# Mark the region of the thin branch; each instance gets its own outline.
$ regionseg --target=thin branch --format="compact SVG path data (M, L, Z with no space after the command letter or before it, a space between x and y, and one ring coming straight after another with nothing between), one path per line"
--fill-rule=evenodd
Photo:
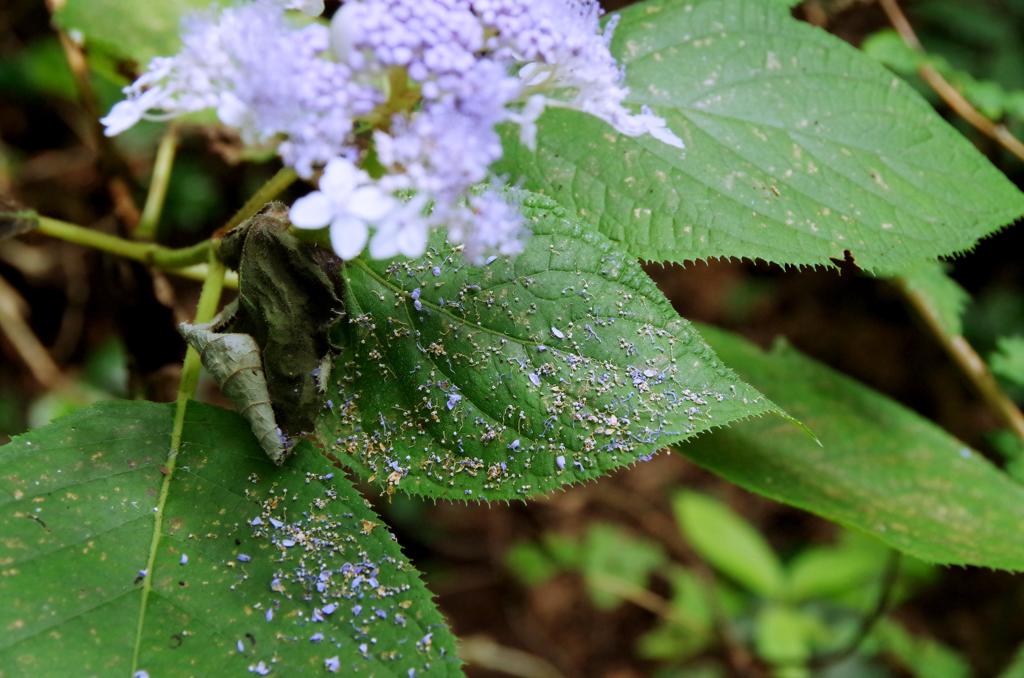
M890 551L882 577L879 595L873 607L861 620L857 630L847 644L838 650L811 658L808 666L813 669L821 669L839 663L853 655L860 647L870 634L876 625L888 612L896 582L898 581L899 567L901 559L900 553L896 551Z
M954 335L946 332L936 310L930 300L901 281L898 286L914 308L988 405L1018 437L1024 440L1024 414L1003 391L983 360L961 334ZM918 69L921 76L932 89L965 121L1024 161L1024 144L1005 127L990 120L980 112L930 64L924 63ZM877 0L906 45L922 54L926 53L911 24L896 0Z
M161 269L167 273L182 278L201 282L206 280L210 276L209 267L205 264L197 264L186 268L166 269ZM234 290L239 289L240 280L236 271L225 271L223 283L224 288Z
M38 231L46 235L65 241L96 249L164 269L182 269L205 261L212 246L211 241L207 240L186 248L174 249L151 243L142 243L129 240L59 220L40 216L38 220Z
M715 635L724 652L725 658L736 674L747 676L762 675L757 661L738 638L717 594L718 589L717 578L712 568L682 540L678 527L663 514L660 507L647 496L624 493L606 484L594 498L611 504L636 519L638 526L671 550L680 562L691 563L695 573L705 584L713 618ZM635 604L643 605L634 600L630 600ZM646 608L658 614L657 610Z
M251 217L258 213L265 205L276 198L298 179L296 172L290 168L282 168L257 191L231 218L226 224L215 232L213 238L219 239Z
M59 363L72 357L85 331L87 322L87 303L93 290L88 280L89 268L85 258L78 252L71 248L59 248L57 254L66 302L64 306L57 332L50 346L50 353Z
M462 638L459 642L459 655L466 663L483 669L521 678L561 678L562 674L547 661L518 649L502 646L489 637L479 635Z
M936 69L928 63L922 63L917 70L925 81L950 107L954 112L979 131L997 142L1018 158L1024 162L1024 144L1003 125L993 122L979 111ZM911 24L900 8L897 0L879 0L879 3L893 26L907 46L920 53L925 54L923 47Z
M205 282L209 275L209 266L203 262L214 247L213 241L207 240L185 248L175 249L152 243L143 243L129 240L59 220L39 216L32 213L31 218L36 220L38 232L60 240L95 249L146 264L178 277ZM222 285L231 289L238 289L239 278L236 272L227 271Z
M648 589L617 577L598 573L586 573L586 581L589 586L623 599L631 604L654 614L666 621L677 625L692 633L703 633L707 631L701 624L672 605L669 601L652 591Z
M101 172L108 177L108 190L118 217L129 226L134 227L140 218L138 208L132 195L134 179L126 161L119 155L110 139L105 136L100 119L101 114L96 93L92 85L89 68L83 49L64 31L57 27L56 20L52 21L74 81L80 105L85 113L89 136L85 143L98 153ZM66 0L45 0L51 19L66 5Z
M1024 441L1024 414L1002 389L986 363L965 338L959 334L950 334L945 330L941 319L930 299L901 280L897 280L897 284L903 294L934 336L953 359L963 374L992 411L997 414L1004 424Z
M9 285L4 279L0 277L0 334L6 336L14 350L39 384L48 389L55 387L63 378L62 372L45 347L25 321L20 307L24 305L24 301L14 288Z
M158 148L147 198L141 217L135 231L135 237L142 240L151 240L155 238L157 228L161 217L169 183L178 146L178 127L171 122L162 138Z

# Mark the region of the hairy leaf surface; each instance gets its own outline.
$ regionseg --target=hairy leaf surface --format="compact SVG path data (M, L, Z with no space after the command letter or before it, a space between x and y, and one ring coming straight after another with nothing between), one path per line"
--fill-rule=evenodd
M600 235L571 221L548 200L528 197L524 206L533 234L523 254L479 267L466 265L460 253L438 239L422 260L356 261L344 268L349 336L342 342L349 348L334 365L335 385L320 427L322 439L346 463L380 483L418 495L470 499L524 498L597 477L647 458L666 445L742 418L774 411L774 407L726 368L630 257Z
M152 675L245 675L270 671L275 675L321 675L335 666L341 675L450 675L459 675L453 640L417 576L388 531L344 477L306 444L284 469L268 461L240 416L208 406L189 404L177 467L169 478L163 465L170 447L172 407L143 402L115 402L94 406L19 438L0 450L0 563L4 576L0 578L0 663L10 675L129 675L134 668ZM153 571L143 571L155 550Z
M745 488L871 534L891 546L926 561L947 564L968 564L1013 570L1024 570L1024 543L1008 536L1024 531L1024 488L969 448L924 419L882 395L780 344L770 354L722 330L701 328L704 335L723 359L754 385L816 433L823 446L780 422L768 420L745 422L682 447L678 450L708 469Z
M510 132L501 170L524 180L527 187L550 195L642 259L678 261L738 256L801 265L829 265L849 250L861 267L872 272L964 250L1024 213L1024 196L905 83L867 56L825 32L792 19L779 3L762 0L648 0L623 11L612 48L625 67L634 105L650 105L687 144L683 152L652 139L623 137L595 118L568 110L552 110L541 119L536 153L520 146Z

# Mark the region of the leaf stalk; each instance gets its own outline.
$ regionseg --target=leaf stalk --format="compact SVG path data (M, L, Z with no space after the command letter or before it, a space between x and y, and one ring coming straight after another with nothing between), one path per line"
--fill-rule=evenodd
M298 179L298 175L293 169L285 167L280 170L251 196L246 202L231 218L227 223L215 232L214 238L219 239L257 213L268 203L275 199Z
M182 269L204 262L212 249L210 240L203 241L195 245L179 249L170 248L153 243L136 242L59 220L40 216L38 220L38 231L51 237L102 251L163 269Z
M162 213L177 151L179 138L177 126L172 123L167 129L161 140L157 152L148 194L140 220L135 231L135 237L141 240L154 240Z

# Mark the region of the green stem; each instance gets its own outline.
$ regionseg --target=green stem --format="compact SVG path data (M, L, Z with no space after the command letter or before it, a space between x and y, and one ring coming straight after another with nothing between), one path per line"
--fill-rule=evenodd
M178 146L178 130L176 125L172 123L168 128L163 137L158 148L149 190L144 208L138 225L135 231L135 236L141 240L154 240L161 216Z
M182 278L201 282L205 282L209 276L209 267L205 264L198 264L186 268L172 269L166 272L170 274ZM237 273L230 270L226 272L224 279L224 286L226 289L239 290L239 277Z
M166 504L181 444L188 402L194 397L200 374L201 362L198 352L190 346L187 351L183 366L176 402L168 456L163 469L163 479L154 518L154 527L143 582L132 660L132 673L138 672L149 595L152 589L155 562L161 537ZM216 313L223 288L225 268L211 250L208 255L208 266L209 276L204 283L197 307L194 322L200 324L210 321Z
M215 238L221 237L256 214L268 203L276 198L299 178L293 169L285 167L280 170L259 189L231 218L228 222L215 233Z
M899 578L899 570L901 559L900 552L890 550L882 576L878 596L873 607L861 620L857 630L847 644L838 650L811 658L808 664L811 669L822 669L841 662L855 654L877 625L889 610L895 588Z
M38 231L58 239L96 249L161 268L171 269L184 268L204 261L211 250L211 242L207 240L186 248L174 249L151 243L139 243L55 219L39 216L38 221Z
M216 315L224 285L226 270L224 264L211 252L209 256L208 267L208 276L203 286L197 306L194 324L201 324L209 322ZM190 347L186 355L181 384L179 388L179 405L182 401L183 396L187 402L194 393L199 373L199 353Z

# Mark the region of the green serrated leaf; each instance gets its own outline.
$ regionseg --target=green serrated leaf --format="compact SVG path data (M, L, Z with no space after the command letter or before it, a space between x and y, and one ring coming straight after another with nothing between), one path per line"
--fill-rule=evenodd
M686 261L719 257L743 257L797 265L829 265L849 251L864 270L896 269L907 263L963 251L1024 213L1024 196L915 92L878 63L828 33L792 19L774 3L757 0L647 0L623 10L612 48L625 68L633 104L651 106L687 144L684 153L650 138L626 138L595 118L569 110L550 110L540 122L536 153L520 145L510 131L500 170L551 196L644 260Z
M161 0L157 2L140 2L136 0L67 0L54 14L56 24L82 42L87 49L99 49L115 57L130 60L143 67L154 57L174 54L179 49L181 21L185 16L216 4L213 0Z
M545 199L527 198L523 207L533 232L525 252L513 259L501 258L484 267L466 266L461 254L436 238L424 259L383 262L354 261L345 267L347 321L327 409L319 425L321 439L344 462L375 482L418 495L467 499L520 499L597 477L646 458L672 441L685 439L742 418L778 411L723 365L630 257L616 249L607 239L567 219L564 212Z
M974 451L913 412L781 344L769 353L723 331L704 327L701 331L724 360L791 414L807 424L819 436L821 447L802 433L772 420L745 422L682 447L680 451L704 467L750 490L871 534L888 545L931 563L968 564L1011 570L1024 570L1024 543L1005 537L1024 529L1024 489Z
M460 675L454 642L423 585L387 530L349 483L307 444L286 468L276 468L265 458L240 415L193 403L188 406L180 455L171 477L162 466L171 444L172 406L141 402L117 402L98 405L19 438L0 450L0 529L1 599L0 665L12 676L77 675L129 675L135 667L152 675L245 675L267 671L282 675L326 674L337 660L340 675L364 675ZM144 572L150 553L156 553L152 571ZM143 607L143 589L151 587Z
M994 373L1011 383L1024 387L1024 335L999 338L997 349L990 359L990 363Z
M673 497L672 504L676 519L686 539L703 559L738 583L760 596L770 598L781 594L784 582L783 569L778 557L756 529L725 505L709 496L693 492L681 492Z

